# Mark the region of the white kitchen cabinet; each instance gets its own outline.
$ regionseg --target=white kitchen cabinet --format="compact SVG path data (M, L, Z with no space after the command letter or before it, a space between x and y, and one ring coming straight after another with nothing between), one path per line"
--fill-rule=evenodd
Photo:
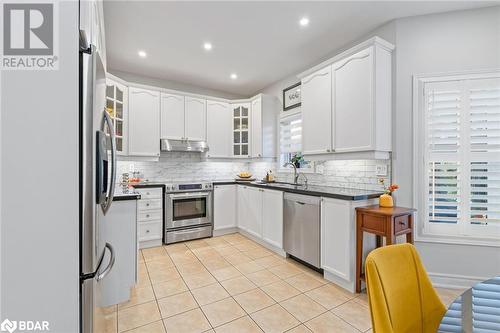
M317 154L330 153L332 150L332 112L331 103L332 99L331 82L331 66L327 66L309 75L301 80L301 91L302 95L301 99L302 125L302 152L305 154Z
M346 152L371 150L386 151L391 151L390 139L391 127L390 117L391 111L391 66L390 53L373 46L365 49L337 62L332 65L332 97L333 103L332 108L335 120L333 130L335 152ZM377 56L375 61L375 51Z
M248 194L246 203L248 207L247 212L247 232L256 237L262 238L263 207L263 191L265 190L255 187L247 187Z
M128 123L128 87L118 81L107 78L106 81L106 110L112 120L115 134L116 150L118 155L128 155L128 133L127 129Z
M207 157L212 158L228 158L232 156L231 150L232 146L231 141L232 137L231 124L231 111L229 103L212 100L207 100L207 142L209 149Z
M250 134L250 103L240 103L236 104L231 104L232 112L232 143L233 157L242 157L246 158L251 157Z
M263 189L262 196L262 237L264 241L280 249L283 247L283 192L281 191Z
M279 111L278 101L274 98L270 96L260 94L251 101L251 123L250 127L251 135L251 150L250 148L251 157L255 158L266 157L276 157L277 131L277 118Z
M237 190L236 185L215 185L214 188L214 231L217 231L225 229L236 228L237 224L236 208L237 206Z
M165 93L161 93L161 112L160 116L161 120L161 139L169 139L180 140L184 139L184 121L185 123L184 106L185 100L184 96L173 94Z
M303 123L302 136L303 154L310 155L332 153L338 156L343 154L351 159L366 158L388 158L388 154L392 149L392 119L391 92L392 88L391 77L392 65L391 54L394 46L378 37L374 37L324 62L311 70L299 75L302 79L302 113Z
M160 119L159 115L160 111L160 93L157 91L148 90L129 86L129 155L134 156L144 156L159 157L160 153Z
M135 189L141 196L137 203L137 228L139 248L145 248L159 246L162 244L163 234L163 187L147 187L145 188L137 188Z
M325 273L325 278L336 283L351 292L355 292L355 274L356 252L356 225L355 208L359 206L364 206L374 204L375 200L363 201L356 201L342 200L330 198L322 198L321 203L321 267ZM371 250L375 247L375 240L373 236L366 234L364 241L365 256Z
M206 140L206 100L204 99L185 96L185 139L189 140L198 141L202 141Z
M248 232L250 224L251 224L249 216L250 216L249 197L249 193L248 186L238 185L237 188L237 223L238 227L244 231Z

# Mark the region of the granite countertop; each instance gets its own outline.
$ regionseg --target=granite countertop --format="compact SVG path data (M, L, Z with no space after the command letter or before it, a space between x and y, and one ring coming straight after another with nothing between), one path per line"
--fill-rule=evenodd
M345 200L364 200L377 198L384 192L378 191L335 187L315 185L299 186L277 182L273 183L254 182L230 180L222 180L218 181L214 181L213 184L216 185L243 184L250 186L280 190L286 192L308 195L327 197Z
M135 200L137 200L141 198L141 197L140 193L139 193L132 188L128 188L124 187L119 184L117 184L114 194L113 201Z

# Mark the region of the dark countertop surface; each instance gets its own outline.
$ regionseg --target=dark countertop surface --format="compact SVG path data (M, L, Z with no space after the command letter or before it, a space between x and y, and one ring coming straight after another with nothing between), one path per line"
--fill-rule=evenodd
M119 184L117 184L115 190L114 194L113 201L136 200L137 200L141 198L141 197L140 193L139 193L132 188L127 188L123 187Z
M279 190L286 192L308 195L327 197L345 200L364 200L378 198L383 192L358 189L344 188L316 185L298 186L279 182L271 183L254 182L230 180L213 181L213 185L225 185L236 184Z

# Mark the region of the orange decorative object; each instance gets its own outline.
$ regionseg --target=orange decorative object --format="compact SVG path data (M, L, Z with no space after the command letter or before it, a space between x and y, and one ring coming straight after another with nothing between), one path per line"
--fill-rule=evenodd
M393 197L391 195L387 194L382 194L379 198L379 206L382 207L393 207L394 205Z

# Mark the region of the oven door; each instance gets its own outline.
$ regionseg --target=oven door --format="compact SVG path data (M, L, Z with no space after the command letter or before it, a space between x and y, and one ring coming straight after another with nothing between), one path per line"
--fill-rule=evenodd
M166 199L166 219L167 229L204 224L212 223L212 192L208 191L209 192L197 192L177 193L167 194Z

